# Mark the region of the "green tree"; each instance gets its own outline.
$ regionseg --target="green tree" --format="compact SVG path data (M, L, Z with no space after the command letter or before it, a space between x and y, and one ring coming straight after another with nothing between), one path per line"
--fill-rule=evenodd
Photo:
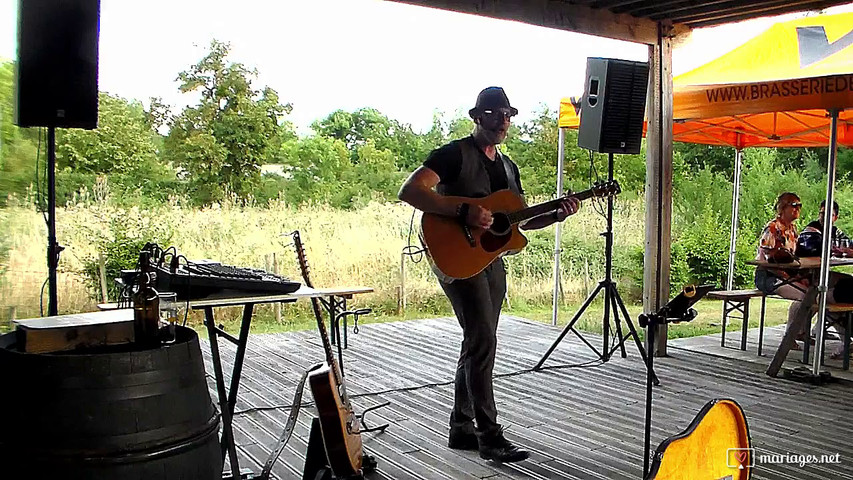
M557 156L558 146L558 131L556 127L556 116L550 113L546 106L535 119L520 126L512 124L506 140L505 151L519 167L522 183L527 197L536 196L551 196L555 194L556 190Z
M147 124L153 129L157 131L161 128L168 126L171 120L171 116L170 107L162 102L162 98L158 97L151 97L149 100L149 109L144 112Z
M731 176L733 173L734 167L735 149L731 147L674 142L673 145L673 155L680 155L683 161L690 169L694 171L705 168Z
M448 125L448 134L447 138L452 139L458 139L470 135L474 128L474 123L472 119L467 116L460 116L451 120Z
M556 191L559 133L556 113L543 106L534 119L518 127L512 126L506 143L508 152L513 160L518 164L521 174L523 185L528 196L554 196ZM564 190L584 190L599 179L607 176L606 156L594 155L591 162L590 152L577 146L577 130L566 129L564 139L564 151L563 180Z
M138 204L161 203L180 189L175 170L161 161L158 148L162 140L149 120L149 116L140 102L102 92L99 96L98 128L92 130L72 129L57 129L57 171L56 184L57 204L62 205L81 189L91 189L96 182L97 177L109 174L110 190L119 204Z
M20 128L14 125L14 78L15 64L11 62L0 62L0 205L5 205L9 194L24 198L28 193L28 188L35 183L36 159L39 154L44 157L45 149L43 139L39 150L39 136L42 130L38 128Z
M17 136L17 129L14 127L12 119L13 109L13 80L14 64L11 62L0 63L0 169L2 169L5 156L5 151L12 142Z
M371 141L377 150L387 150L393 157L396 168L404 170L412 170L423 161L426 155L432 147L426 143L426 138L420 135L415 134L410 125L401 123L389 118L372 108L363 108L350 113L342 110L337 110L325 118L314 122L311 128L319 135L329 137L343 141L350 152L353 163L358 161L358 149Z
M156 133L147 120L142 105L136 101L128 101L120 97L101 92L99 98L98 127L92 130L74 129L57 129L57 169L80 173L103 174L109 173L130 174L141 170L150 170L152 164L157 163L156 140Z
M210 52L196 64L178 75L182 93L199 92L202 98L197 106L185 108L172 122L165 146L168 157L183 169L189 182L190 190L197 202L206 203L222 200L227 190L242 198L249 198L260 179L260 166L275 160L281 146L283 135L293 135L281 123L282 117L292 110L291 104L281 104L277 93L272 88L254 89L251 80L257 77L257 71L248 69L244 65L227 61L230 45L213 39L210 46Z
M342 140L321 136L313 136L286 142L282 145L280 156L283 160L285 179L283 197L288 203L299 204L312 201L334 203L330 201L336 199L341 202L341 191L349 191L350 186L340 180L353 178L350 173L352 166L350 154Z
M358 200L362 203L367 200L376 199L382 201L394 201L398 190L408 172L404 172L396 167L393 154L389 150L377 148L371 140L357 149L357 161L350 172L351 180L348 185L353 189L351 199Z

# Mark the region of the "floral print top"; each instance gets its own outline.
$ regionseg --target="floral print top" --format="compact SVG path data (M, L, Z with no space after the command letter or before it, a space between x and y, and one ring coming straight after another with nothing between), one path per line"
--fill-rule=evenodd
M780 218L775 218L766 225L762 232L756 257L756 260L764 261L767 260L766 253L766 249L785 248L789 250L793 253L796 248L798 233L795 226L791 224L787 226L781 222Z

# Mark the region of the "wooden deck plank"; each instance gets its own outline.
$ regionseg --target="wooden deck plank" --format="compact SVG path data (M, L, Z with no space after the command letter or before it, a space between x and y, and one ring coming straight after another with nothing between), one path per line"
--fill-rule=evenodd
M627 358L613 357L608 363L596 364L594 353L571 333L562 341L541 371L530 371L560 333L560 329L506 315L500 322L495 387L500 422L507 428L507 437L532 451L529 461L503 465L481 460L476 452L460 452L446 448L449 413L453 399L453 375L462 331L453 317L361 326L359 335L349 335L349 348L344 351L344 364L350 395L358 412L387 400L392 404L367 415L369 426L390 422L387 432L364 434L365 451L376 456L380 467L367 480L398 480L633 479L641 477L644 421L645 368L633 343L626 344ZM720 397L733 398L744 407L757 453L841 454L842 464L805 465L777 464L758 465L754 479L853 478L853 450L847 441L853 409L850 384L843 382L818 387L765 376L769 356L756 357L757 335L751 330L748 352L719 346L719 335L671 341L670 357L655 360L655 367L662 384L654 390L652 446L684 429L707 401ZM258 473L286 422L296 385L303 371L323 358L316 331L301 332L250 336L234 423L241 465ZM293 436L273 470L274 479L301 478L313 407L310 392L306 392ZM228 372L234 357L234 346L220 341L223 361ZM770 354L781 334L768 328L764 348ZM598 349L602 338L583 334ZM208 347L204 345L207 369L212 372ZM211 378L207 379L213 395L216 391ZM589 367L568 367L593 361Z
M740 332L727 332L727 347L720 346L720 333L696 337L674 339L669 341L670 347L721 357L734 358L766 369L784 334L785 325L765 328L763 343L763 353L762 357L757 357L758 335L758 327L748 330L747 351L740 350ZM824 366L837 379L853 381L853 369L846 371L841 369L842 359L831 359L829 353L842 341L838 340L826 340ZM802 363L802 351L790 351L782 368L811 367L815 347L811 346L808 366Z

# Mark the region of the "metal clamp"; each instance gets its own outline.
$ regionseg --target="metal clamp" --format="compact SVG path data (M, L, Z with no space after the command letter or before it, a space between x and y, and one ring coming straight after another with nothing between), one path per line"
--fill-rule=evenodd
M346 331L346 317L350 315L354 315L354 322L357 328L357 325L359 316L368 314L372 312L372 309L368 308L362 308L364 309L350 310L343 311L336 315L335 320L335 325L334 330L337 337L338 355L338 363L343 377L344 373L341 336L339 325L343 319L343 326ZM344 342L346 342L346 336L344 333ZM347 348L347 345L343 345L343 348ZM354 334L358 331L354 329Z

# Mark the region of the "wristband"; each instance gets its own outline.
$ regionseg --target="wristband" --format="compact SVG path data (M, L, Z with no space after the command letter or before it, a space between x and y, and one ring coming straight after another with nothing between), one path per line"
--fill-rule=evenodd
M470 204L463 202L457 206L457 218L463 225L467 224L467 218L470 208Z

